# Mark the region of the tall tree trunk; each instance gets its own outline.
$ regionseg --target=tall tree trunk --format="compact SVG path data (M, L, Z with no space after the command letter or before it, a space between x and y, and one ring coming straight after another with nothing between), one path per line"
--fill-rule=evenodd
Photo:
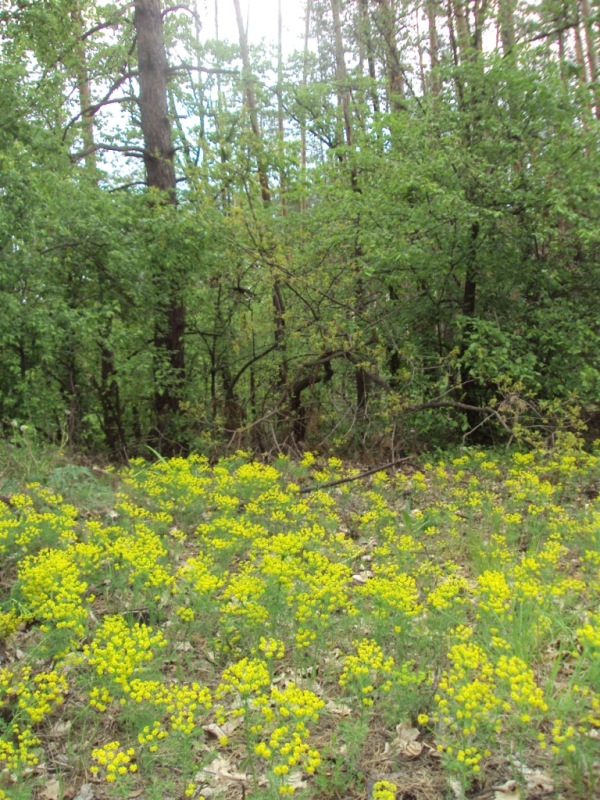
M465 355L473 329L473 321L475 317L476 307L477 279L477 251L480 226L478 222L474 221L471 226L463 288L462 313L465 319L461 349L461 359ZM475 383L470 373L469 367L462 362L461 367L461 379L462 401L469 405L477 406L479 401ZM468 423L471 429L475 428L479 421L478 413L470 410L466 412Z
M587 84L587 76L586 63L583 46L583 42L580 25L578 23L574 29L575 48L576 60L582 84Z
M431 94L435 97L439 96L441 89L439 70L439 40L436 21L437 13L437 0L427 0L426 5L428 24L429 44L430 70L430 88Z
M473 55L473 60L477 60L479 54L483 52L483 32L485 23L487 8L487 0L475 0L473 13L474 19L473 44L473 50L475 51Z
M160 191L160 199L170 205L176 205L176 182L172 136L168 114L167 85L168 66L165 48L161 0L134 0L134 23L136 34L140 91L139 104L144 146L144 157L148 188ZM173 453L177 448L175 418L179 411L185 374L184 336L185 332L185 311L180 280L162 264L156 264L155 285L158 294L155 322L154 343L158 369L166 364L170 375L155 388L155 402L157 443L162 450Z
M176 205L174 155L171 128L168 113L167 84L167 75L168 67L164 41L164 34L160 0L135 0L134 24L136 32L139 72L140 95L139 100L141 124L144 141L144 159L147 175L148 186L161 191L167 202Z
M600 91L598 85L598 58L595 37L594 23L598 24L597 17L597 13L593 15L590 8L589 0L579 0L579 4L583 26L586 45L586 53L590 79L594 100L594 107L596 119L600 119Z
M351 113L351 102L350 89L347 70L345 60L345 55L342 32L340 8L340 0L331 0L331 6L333 18L334 38L336 70L336 79L338 96L342 114L344 137L345 142L348 148L351 148L353 143L353 135Z
M369 10L369 0L359 0L359 15L361 31L361 37L364 41L370 82L370 93L374 114L380 113L380 105L377 87L377 80L375 60L373 49L371 22Z
M452 0L448 0L447 5L447 23L453 63L455 67L459 67L461 60L461 56L459 50L458 40L454 18ZM454 82L458 97L460 108L464 108L465 100L465 90L464 83L460 75L458 70L455 70Z
M406 98L404 75L396 37L396 15L393 0L377 0L379 7L379 23L378 27L386 46L386 61L388 77L389 108L394 112L405 110L406 106L405 102Z
M338 96L340 100L342 112L345 142L349 150L353 147L354 142L352 125L350 89L345 57L345 51L342 33L340 6L340 0L331 0L331 7L333 19L336 63L336 79L338 86ZM359 261L362 255L362 250L359 238L360 215L356 220L356 234L354 255L355 261L354 270L356 275L355 292L355 300L357 312L360 316L364 310L364 284L360 274ZM356 406L358 414L364 415L367 403L367 388L368 379L365 370L358 365L355 370ZM350 174L352 190L359 193L358 179L355 165L351 163Z
M236 14L244 78L246 104L257 150L258 175L263 205L267 209L271 203L271 192L269 184L268 167L260 126L249 51L247 34L241 11L240 0L233 0ZM276 274L273 281L272 298L275 331L274 336L278 349L285 350L285 305L280 280ZM281 390L287 379L284 361L280 366L278 383Z
M469 25L465 10L461 0L451 0L451 7L453 12L460 63L466 63L471 56L471 42Z
M516 0L499 0L499 22L500 36L503 52L505 56L509 55L514 47L515 39L515 20Z
M312 0L306 0L305 17L305 23L303 55L302 88L306 89L308 78L309 41L312 5ZM305 182L307 165L307 137L306 112L303 111L300 123L301 127L301 173L303 181ZM307 205L304 187L303 188L301 199L301 211L305 213Z
M100 352L100 381L93 379L102 411L102 428L106 444L111 453L126 462L128 458L119 387L117 376L114 353L110 345L113 320L111 315L104 315L98 331L98 344ZM94 135L94 118L92 110L92 95L85 41L85 28L80 2L75 2L71 10L71 17L77 39L75 70L82 126L82 135L85 163L91 182L97 186L98 182L97 164ZM106 295L112 293L103 264L98 269L98 279L100 290L100 302L102 306L107 302Z
M247 34L242 15L240 0L233 0L237 22L242 63L245 100L255 144L258 167L258 174L263 204L267 208L271 200L271 193L269 184L267 160L265 156L261 131L259 121L249 50Z
M419 69L419 73L421 85L421 90L423 95L427 95L428 88L425 76L425 69L424 58L420 26L420 9L415 7L415 14L414 14L417 39L417 45Z
M90 172L94 172L96 168L96 156L94 144L94 122L92 110L91 90L87 59L87 54L84 36L85 32L83 19L80 4L75 2L71 11L71 17L77 38L77 57L75 69L81 116L83 148L85 153L85 163Z
M277 109L279 145L281 149L280 156L280 163L279 178L281 205L282 216L286 216L287 212L286 181L283 153L285 141L284 124L283 95L283 25L282 0L278 0L278 51L277 74Z

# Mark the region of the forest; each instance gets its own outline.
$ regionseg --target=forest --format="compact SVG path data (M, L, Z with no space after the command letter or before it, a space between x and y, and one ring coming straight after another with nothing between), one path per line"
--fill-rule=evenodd
M121 463L150 448L164 455L199 452L217 455L243 447L259 453L374 453L386 458L463 441L487 444L543 440L559 429L597 428L600 387L599 306L598 10L586 0L546 0L521 6L514 1L305 0L301 47L285 57L282 43L250 43L244 9L234 0L239 36L233 41L201 36L208 19L216 31L225 1L161 7L159 0L90 3L80 0L1 2L0 145L0 417L6 437L25 426L46 442L101 453ZM280 19L292 12L280 3Z
M600 310L599 6L595 0L279 0L278 4L239 0L0 0L0 800L408 800L590 800L600 793ZM273 42L250 34L268 9L278 9Z

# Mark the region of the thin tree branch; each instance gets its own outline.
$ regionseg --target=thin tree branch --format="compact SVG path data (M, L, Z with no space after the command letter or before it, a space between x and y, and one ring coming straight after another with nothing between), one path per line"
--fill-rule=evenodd
M124 191L131 188L138 186L145 186L147 185L146 181L140 181L135 181L120 185L112 188L108 190L108 193L115 193L120 191Z
M82 34L80 39L84 40L104 29L114 26L125 14L128 11L132 8L134 2L130 2L120 9L110 18L98 24Z
M132 146L122 146L99 144L95 144L95 145L77 153L71 155L70 158L72 162L78 161L95 152L103 150L123 153L130 157L140 158L144 158L145 154L145 150L143 148Z
M247 369L248 369L255 363L273 351L279 348L279 343L275 343L255 356L244 364L238 371L231 381L231 388L234 388L239 380Z
M200 30L202 27L202 22L200 16L196 10L185 4L179 4L177 5L171 6L164 9L161 13L163 20L170 13L174 13L178 11L186 11L192 16L198 27Z
M299 490L299 494L306 494L323 489L332 487L363 479L374 474L394 467L407 462L413 460L415 456L408 456L387 463L383 465L369 469L357 475L325 483L303 488Z
M432 401L412 406L407 406L403 408L403 412L414 413L424 410L432 409L447 408L464 411L471 411L483 414L487 414L491 417L495 417L503 428L508 434L513 435L513 432L497 409L487 406L477 406L460 402L452 401Z
M225 75L235 77L239 77L240 73L239 70L231 70L205 67L186 63L179 64L168 66L168 74L177 73L181 71L200 72L208 74Z
M112 93L128 80L138 76L138 71L131 71L121 75L112 85L101 100L85 109L83 109L69 121L63 134L63 141L65 141L67 133L76 122L83 116L94 116L99 109L111 102L122 102L125 100L136 100L133 96L120 99L116 101L111 101Z

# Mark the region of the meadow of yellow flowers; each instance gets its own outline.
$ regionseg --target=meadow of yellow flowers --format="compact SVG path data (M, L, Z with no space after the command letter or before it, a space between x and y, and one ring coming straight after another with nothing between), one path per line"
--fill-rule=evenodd
M512 453L472 449L329 489L319 486L354 473L339 460L306 455L300 463L283 457L265 465L240 452L212 466L201 456L150 463L135 459L128 468L108 476L117 489L110 509L88 514L53 490L33 482L0 503L0 798L64 800L79 798L196 798L369 798L387 800L406 797L591 798L600 786L600 457L569 438L551 449Z

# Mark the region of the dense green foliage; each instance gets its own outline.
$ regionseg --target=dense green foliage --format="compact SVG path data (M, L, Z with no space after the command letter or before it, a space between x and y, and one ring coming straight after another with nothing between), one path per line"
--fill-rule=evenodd
M177 203L144 184L144 142L138 100L140 75L132 10L128 4L57 0L13 3L0 3L3 30L0 81L0 306L0 417L5 428L27 423L53 442L102 449L123 460L147 444L164 452L246 446L269 452L305 447L374 447L395 452L463 436L490 440L538 434L597 415L600 386L600 171L597 112L597 38L587 3L540 4L520 17L508 2L499 11L456 4L311 1L307 47L275 68L267 50L250 47L248 64L239 45L198 39L199 20L183 8L164 16L164 34L170 63L168 95L177 179ZM169 303L186 311L179 362L168 349ZM502 49L490 46L498 27Z

